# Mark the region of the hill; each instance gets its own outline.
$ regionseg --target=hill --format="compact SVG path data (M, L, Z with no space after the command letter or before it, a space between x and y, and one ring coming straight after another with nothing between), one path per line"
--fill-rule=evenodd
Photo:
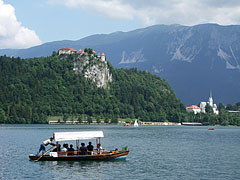
M186 112L183 104L176 97L174 93L166 81L155 75L134 69L114 69L110 63L106 61L101 62L98 56L95 55L91 49L86 49L84 54L66 55L57 55L55 51L52 56L46 57L24 59L2 56L0 58L0 115L1 123L46 123L49 116L82 116L113 119L118 118L135 118L144 119L144 121L166 121L181 122ZM96 79L96 77L102 77L102 79ZM99 84L100 81L106 84Z
M91 47L98 51L105 52L115 68L136 68L153 73L165 79L171 86L176 94L185 105L198 104L202 101L206 101L210 90L212 90L215 102L225 104L238 102L240 98L240 81L238 80L240 75L240 26L236 25L228 26L222 26L215 24L203 24L194 26L168 25L157 25L128 32L118 32L110 34L102 34L94 35L75 41L59 41L46 43L40 46L19 50L0 50L0 54L5 55L26 58L32 57L49 56L53 50L57 50L62 47L71 47L77 49Z

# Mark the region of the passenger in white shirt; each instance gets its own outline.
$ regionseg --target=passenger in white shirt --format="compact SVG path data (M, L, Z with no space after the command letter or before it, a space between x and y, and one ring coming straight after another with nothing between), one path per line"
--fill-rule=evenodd
M46 152L46 148L45 147L49 144L54 145L52 146L57 146L53 143L51 142L55 139L52 137L50 137L50 138L42 142L42 144L41 144L38 152L37 155L42 151L42 155L43 154Z

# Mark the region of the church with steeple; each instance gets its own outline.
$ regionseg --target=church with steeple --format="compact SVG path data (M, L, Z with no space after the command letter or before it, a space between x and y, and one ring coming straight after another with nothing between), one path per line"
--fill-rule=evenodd
M200 105L201 112L206 113L205 108L208 103L212 108L213 110L213 113L218 115L219 113L218 108L217 110L217 105L213 103L212 93L210 90L210 98L209 96L208 102L201 102Z

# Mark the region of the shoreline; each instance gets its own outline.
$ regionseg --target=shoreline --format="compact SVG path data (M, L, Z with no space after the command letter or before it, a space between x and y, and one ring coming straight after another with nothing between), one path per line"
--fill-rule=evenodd
M57 121L50 120L49 122L48 120L48 124L54 125L58 124L58 125L62 124L63 125L113 125L111 124L123 125L127 122L123 121L121 121L117 123L104 123L103 121L99 123L98 123L95 121L94 121L91 123L89 123L86 121L80 123L77 121L65 121L67 122L59 121L61 122ZM178 126L182 125L181 123L169 122L140 122L137 124L145 126L159 126L157 125L161 126L165 125L166 127L167 125L174 126ZM133 125L133 124L134 123L130 124Z

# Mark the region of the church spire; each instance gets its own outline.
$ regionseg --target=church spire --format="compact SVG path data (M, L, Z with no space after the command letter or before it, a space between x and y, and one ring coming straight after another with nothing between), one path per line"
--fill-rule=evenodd
M209 105L212 107L213 107L213 101L212 94L212 90L210 90Z

